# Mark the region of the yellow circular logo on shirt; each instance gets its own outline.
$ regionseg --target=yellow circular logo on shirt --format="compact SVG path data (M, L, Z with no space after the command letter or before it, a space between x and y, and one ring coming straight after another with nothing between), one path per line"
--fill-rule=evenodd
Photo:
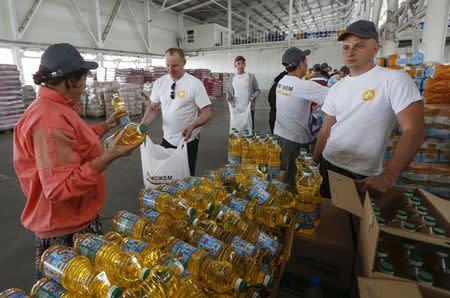
M374 89L370 89L366 91L365 91L362 96L363 101L368 101L372 100L375 96L376 95L376 91Z
M249 85L249 81L250 83L249 79L245 79L246 86L247 85Z
M183 99L185 95L185 92L182 90L180 90L177 95L178 98Z

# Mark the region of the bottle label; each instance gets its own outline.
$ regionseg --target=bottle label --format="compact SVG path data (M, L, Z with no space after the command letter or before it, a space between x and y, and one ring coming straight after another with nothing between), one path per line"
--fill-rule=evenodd
M129 239L123 246L123 251L128 252L134 252L140 254L148 245L148 243L147 242L136 239Z
M180 180L179 180L173 185L178 189L182 189L180 190L188 191L191 186L192 185L188 182Z
M278 179L280 174L280 167L276 167L268 166L267 169L267 174L269 179Z
M258 170L265 174L267 173L267 165L265 164L258 164L257 166Z
M230 164L234 166L238 166L241 162L241 156L237 156L229 155L228 161L229 163Z
M25 295L21 292L13 292L15 293L7 294L7 296L3 296L1 297L10 298L26 298L30 297ZM44 296L32 296L35 297L44 297ZM46 297L48 296L45 296L45 298ZM3 294L2 292L1 294ZM49 297L51 297L50 295Z
M197 247L201 249L205 250L212 259L217 259L218 256L224 244L223 242L205 233L200 239L197 244Z
M150 190L149 191L145 191L142 198L142 202L143 206L153 208L155 208L155 201L159 198L160 194L160 193Z
M221 175L222 179L222 181L229 183L233 183L235 182L235 178L236 170L235 168L225 167L222 171Z
M249 203L249 202L245 200L241 200L234 198L232 198L228 206L234 211L238 212L239 213L244 213Z
M254 244L258 247L263 249L267 249L270 251L271 255L271 259L272 259L277 255L279 248L279 243L275 240L265 233L261 231L258 235L257 242Z
M120 218L118 220L116 225L117 227L117 232L118 232L124 235L131 235L133 231L134 224L136 223L139 218L137 215L130 213L127 212L122 214Z
M43 284L35 294L33 297L38 298L56 298L60 297L67 292L66 291L60 284L59 284L55 281L51 279L50 279ZM11 297L15 297L13 296L8 296Z
M143 212L145 213L142 213L142 217L143 217L149 221L150 223L155 224L160 215L160 213L156 210L152 209L148 209Z
M112 145L115 135L116 134L114 134L110 136L105 139L104 144L104 148L107 149Z
M160 190L163 192L167 193L173 196L175 196L179 189L176 187L171 186L167 185L163 185Z
M130 123L130 119L128 115L124 115L118 118L118 125L119 125L121 129L123 129Z
M57 247L47 256L43 263L43 272L45 276L51 278L61 284L61 278L63 274L64 269L68 262L75 257L75 253L67 248L61 247Z
M266 181L258 179L255 176L252 181L255 184L259 185L262 189L267 190L269 185L269 181Z
M316 215L315 210L316 212L315 208L313 211L303 211L297 210L297 229L313 229L314 227L314 220Z
M197 177L190 177L189 183L194 186L199 186L201 184L202 180L201 178ZM213 172L215 171L210 171L211 174L215 173Z
M198 249L193 246L189 244L184 242L178 241L172 247L170 252L178 258L180 259L184 266L187 266L190 256Z
M287 184L282 182L278 180L274 180L270 182L270 183L278 189L281 190L287 190L288 186Z
M233 237L230 244L234 249L237 252L248 257L250 257L255 249L255 246L247 242L238 236L234 236L236 237Z
M248 199L252 200L256 199L257 203L261 205L265 203L270 197L270 194L259 185L257 184L255 184L252 189L251 189L247 195Z
M80 255L82 255L88 257L93 264L95 256L99 250L104 244L108 243L109 242L95 235L94 235L86 237L82 240L76 252Z

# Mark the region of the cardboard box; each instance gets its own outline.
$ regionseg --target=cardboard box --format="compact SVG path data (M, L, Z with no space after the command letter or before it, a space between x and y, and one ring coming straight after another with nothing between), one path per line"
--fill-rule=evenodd
M349 293L353 278L353 270L355 254L348 213L334 206L329 199L322 199L321 210L321 221L317 232L310 236L295 236L292 248L291 259L287 264L282 279L282 288L286 291L290 291L300 293L308 286L310 277L314 275L320 277L322 290L326 293L325 297L349 297Z
M421 298L423 297L417 285L413 283L400 281L388 280L372 279L370 278L358 277L358 286L360 298L397 298L401 297L416 298Z
M377 272L374 268L378 240L381 232L391 236L409 239L413 240L424 245L430 245L444 247L450 249L450 238L446 237L441 237L414 232L409 232L405 230L387 226L380 226L376 219L368 194L363 198L357 193L353 180L345 176L329 171L330 183L333 204L360 217L361 220L358 243L358 249L363 273L365 277L380 279L407 281L409 280ZM415 195L420 197L429 209L436 217L437 225L441 227L448 232L450 219L450 202L439 198L423 190L415 189ZM393 217L399 200L403 194L404 187L397 186L381 197L377 198L377 204L381 210L381 215L385 217L387 221ZM436 287L426 286L413 281L408 281L417 285L422 293L423 297L450 297L450 292Z

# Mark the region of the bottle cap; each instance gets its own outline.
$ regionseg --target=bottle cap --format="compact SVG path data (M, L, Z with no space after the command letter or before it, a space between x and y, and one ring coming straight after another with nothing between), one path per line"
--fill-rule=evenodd
M194 217L196 213L196 209L191 207L190 206L187 210L187 215L190 217Z
M415 231L416 227L415 224L408 222L407 221L404 225L404 228L409 231Z
M422 215L426 215L428 212L428 208L427 208L423 206L420 206L417 208L419 213Z
M433 233L438 236L442 236L445 237L446 235L445 230L442 229L437 227L433 227Z
M380 208L375 206L374 205L373 210L376 215L378 213L379 215L380 211Z
M138 124L137 130L141 133L145 133L148 129L147 125L141 124L139 126Z
M307 154L307 149L303 148L301 148L300 151L300 153L304 155Z
M189 237L193 237L195 232L195 230L190 230L189 233Z
M252 298L262 298L262 297L258 292L254 292L251 297Z
M383 245L378 245L377 250L377 254L382 257L387 257L388 253L387 247Z
M195 218L192 222L193 227L194 226L198 226L197 225L199 218Z
M314 287L318 287L320 284L320 277L318 276L313 275L312 277L311 275L310 281L311 285L316 286Z
M212 212L210 211L214 210L215 206L213 205L215 204L209 203L207 207L207 211Z
M312 153L306 153L305 156L305 158L310 159L311 158L312 160Z
M426 224L432 226L434 226L436 224L436 220L435 217L427 215L427 216L424 217L425 221Z
M247 289L248 288L247 283L243 280L239 278L236 283L236 288L235 286L236 292L244 293Z
M409 259L410 263L415 266L419 266L419 267L423 265L423 258L420 256L416 254L410 254Z
M391 274L395 271L394 270L393 265L391 263L384 261L380 263L380 268L383 272Z
M285 225L289 225L290 221L291 221L289 215L286 213L283 218L283 224Z
M273 282L274 280L272 276L270 275L266 275L263 282L264 287L269 288L271 288L273 286Z
M382 217L380 216L378 216L376 217L378 224L383 225L387 224L386 223L386 220Z
M140 275L141 279L142 280L148 279L146 278L148 277L150 273L150 269L146 268L143 268L141 271Z
M303 173L306 174L311 174L311 170L306 168L304 170L303 168Z
M112 285L108 291L107 296L109 298L118 298L120 297L122 293L122 289L120 287L113 285L113 287Z
M417 206L421 205L421 199L417 197L413 196L412 198L411 196L411 202L412 204Z
M436 250L436 254L440 257L444 258L448 258L449 254L449 250L445 248L439 247Z
M317 163L313 161L313 162L310 163L310 167L315 167L313 168L318 167L318 164Z
M433 283L433 278L431 274L425 271L419 271L418 276L419 281L421 281L427 283Z
M410 196L412 197L414 193L414 190L412 189L406 189L405 188L404 193L406 196Z

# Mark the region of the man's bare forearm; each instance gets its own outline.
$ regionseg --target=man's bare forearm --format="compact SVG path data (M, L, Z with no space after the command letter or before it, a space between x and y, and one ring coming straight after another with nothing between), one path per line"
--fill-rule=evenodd
M155 119L158 114L159 111L154 108L151 105L147 110L142 118L141 123L143 124L148 125Z
M330 132L328 131L321 130L318 137L313 155L313 161L317 162L317 164L320 160L320 158L327 142Z
M193 129L195 129L204 125L210 120L212 112L210 106L209 106L206 108L202 109L202 111L197 119L191 124L193 127Z

